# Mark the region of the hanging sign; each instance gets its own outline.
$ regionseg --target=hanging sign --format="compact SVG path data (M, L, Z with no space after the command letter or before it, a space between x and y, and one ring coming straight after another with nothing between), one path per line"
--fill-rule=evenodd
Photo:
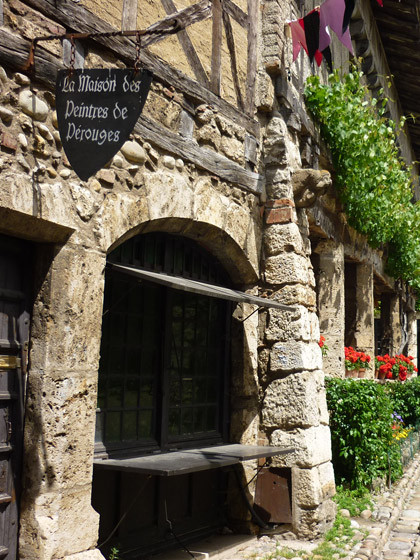
M153 76L148 70L135 71L131 69L76 69L71 73L67 70L60 70L57 77L56 88L56 106L59 131L63 148L72 167L79 177L85 181L105 165L118 151L128 139L140 115L147 97Z

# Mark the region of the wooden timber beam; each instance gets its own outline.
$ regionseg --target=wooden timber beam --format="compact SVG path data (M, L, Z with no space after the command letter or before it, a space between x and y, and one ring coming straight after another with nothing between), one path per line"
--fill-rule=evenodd
M208 89L210 89L210 85L208 77L203 67L195 49L191 41L187 31L184 29L177 33L178 39L183 49L189 63L198 82ZM161 0L163 6L167 14L170 15L176 14L177 10L175 5L172 0Z
M221 93L221 62L222 30L222 7L221 0L213 0L212 36L211 74L211 91L219 97Z
M123 6L121 27L123 31L124 30L137 29L137 12L138 4L137 0L124 0Z
M230 56L230 61L232 78L237 101L238 108L243 111L244 109L244 104L239 82L238 74L235 48L233 31L229 15L227 13L223 8L223 3L222 5L222 19L225 31L228 48Z

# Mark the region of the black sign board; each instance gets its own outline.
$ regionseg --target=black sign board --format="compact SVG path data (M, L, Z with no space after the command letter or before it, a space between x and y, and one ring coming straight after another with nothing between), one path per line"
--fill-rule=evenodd
M71 73L67 70L60 70L57 77L56 88L56 105L59 131L64 150L73 169L82 180L86 180L106 164L128 139L140 115L147 97L153 75L149 71L143 70L136 72L132 69L93 69L81 70L77 69Z

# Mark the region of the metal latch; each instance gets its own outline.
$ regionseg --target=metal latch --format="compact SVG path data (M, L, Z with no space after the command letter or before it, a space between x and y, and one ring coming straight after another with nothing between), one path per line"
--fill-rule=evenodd
M21 364L21 360L17 356L9 355L0 355L0 370L3 369L15 369L20 368Z

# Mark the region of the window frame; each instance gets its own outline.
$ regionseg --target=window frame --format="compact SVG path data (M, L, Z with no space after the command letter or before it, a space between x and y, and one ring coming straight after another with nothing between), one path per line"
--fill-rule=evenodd
M163 328L162 337L164 342L161 349L159 367L159 378L156 383L153 408L155 416L153 420L155 433L155 437L124 441L122 436L120 441L109 442L100 438L95 442L95 456L121 457L131 455L143 455L158 451L163 452L175 449L190 448L220 444L227 442L229 438L230 350L230 327L232 316L232 306L230 302L220 298L220 302L223 312L224 333L223 343L219 344L217 350L221 352L221 360L219 373L217 377L219 395L217 405L217 431L202 432L200 436L196 433L170 438L169 433L169 371L168 362L171 358L171 338L172 318L168 317L172 311L175 294L180 294L185 300L190 293L196 298L204 298L210 301L215 299L204 295L191 292L182 292L170 287L160 285L155 282L142 279L141 283L147 286L158 286L164 298L163 308L160 312L164 315L159 319ZM137 281L120 271L112 270L112 264L106 271L105 289L112 289L111 282L118 277L126 279L131 278L131 283ZM212 255L199 248L199 252L215 263L224 272ZM128 250L123 243L118 254L126 256L122 260L126 260ZM100 426L101 409L97 408L97 434ZM182 246L185 242L189 248L194 246L189 239L180 238ZM116 260L111 253L109 260L113 264ZM167 235L166 237L172 242L175 236ZM120 413L123 414L124 404L122 400ZM124 427L120 423L120 437ZM147 325L147 318L143 318L143 322ZM102 428L102 436L104 432L104 422ZM124 373L121 377L124 383ZM164 261L168 261L167 254ZM106 417L106 412L101 416ZM109 311L105 309L104 314Z

